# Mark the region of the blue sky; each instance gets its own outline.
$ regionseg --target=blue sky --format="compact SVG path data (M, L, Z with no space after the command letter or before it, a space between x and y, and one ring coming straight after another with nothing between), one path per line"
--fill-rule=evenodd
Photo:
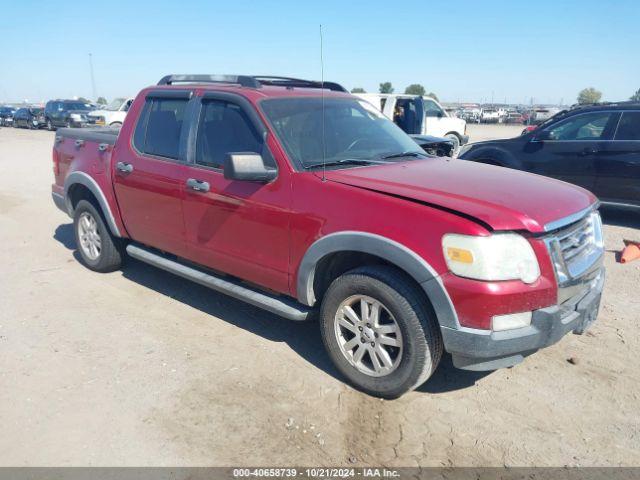
M411 83L420 83L446 101L501 101L528 103L532 96L537 103L574 102L579 89L592 85L602 91L606 100L625 100L640 87L640 27L640 1L543 0L529 1L456 0L450 1L282 1L278 2L214 1L53 1L2 1L2 40L0 44L0 101L39 101L54 97L92 96L88 53L92 53L98 95L108 97L132 95L168 73L220 73L273 74L317 79L320 75L318 24L323 23L325 79L337 81L349 88L360 86L375 92L380 82L391 81L398 92Z

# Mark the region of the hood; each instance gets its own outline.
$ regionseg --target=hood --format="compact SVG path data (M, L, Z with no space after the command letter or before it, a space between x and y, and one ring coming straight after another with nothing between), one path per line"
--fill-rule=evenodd
M452 144L451 140L446 138L427 135L413 134L408 135L420 145L421 144L439 144L443 143L447 144Z
M89 115L94 116L102 116L107 115L113 113L112 111L103 109L99 109L97 110L93 110L88 112Z
M88 110L68 110L67 113L70 114L78 114L87 115L91 112Z
M326 176L328 180L425 203L474 218L494 230L525 230L535 233L544 232L544 225L584 210L597 201L594 195L579 187L554 179L515 170L472 162L436 158L389 164L327 171Z

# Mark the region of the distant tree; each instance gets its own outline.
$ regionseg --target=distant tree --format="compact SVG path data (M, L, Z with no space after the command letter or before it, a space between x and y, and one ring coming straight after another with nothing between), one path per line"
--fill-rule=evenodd
M426 95L426 96L430 97L434 99L439 102L439 100L436 94L432 92L431 92Z
M83 97L78 97L77 101L83 103L91 103L90 101Z
M97 100L97 104L104 105L106 105L108 103L105 97L100 96Z
M379 92L383 94L390 94L394 92L394 89L391 82L384 82L379 84Z
M413 95L424 96L426 93L425 87L420 84L412 84L408 86L407 86L404 93Z
M633 101L640 101L640 89L638 89L633 96L630 97L630 100Z
M592 87L588 87L590 88L586 88L579 92L577 99L579 104L588 104L595 103L599 102L602 96L601 92Z
M351 93L366 93L366 92L363 88L359 87L355 87L351 89Z

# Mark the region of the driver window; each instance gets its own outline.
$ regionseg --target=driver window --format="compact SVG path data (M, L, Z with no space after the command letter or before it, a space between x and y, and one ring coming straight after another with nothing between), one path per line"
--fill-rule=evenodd
M611 116L611 112L595 112L575 116L568 119L553 127L548 130L550 140L564 141L589 140L598 140L603 138L606 126Z
M424 99L425 111L425 117L443 117L444 113L442 109L432 100L428 99Z

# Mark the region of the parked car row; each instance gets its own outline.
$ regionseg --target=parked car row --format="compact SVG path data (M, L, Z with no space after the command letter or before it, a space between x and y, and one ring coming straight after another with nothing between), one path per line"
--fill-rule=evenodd
M52 131L60 127L75 128L98 126L109 126L116 127L121 126L128 110L133 100L132 98L116 98L108 105L99 108L94 104L76 100L68 100L60 99L48 101L44 108L32 106L17 108L6 106L0 107L0 126L11 126L34 129L45 127Z

